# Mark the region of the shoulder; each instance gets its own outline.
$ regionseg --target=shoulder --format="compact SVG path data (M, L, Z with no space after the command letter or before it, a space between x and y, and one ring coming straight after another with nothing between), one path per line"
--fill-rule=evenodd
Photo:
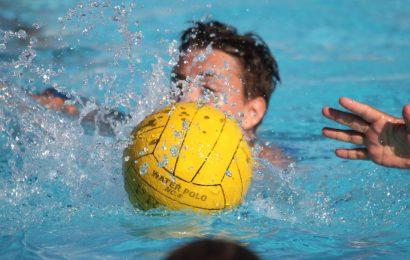
M265 159L271 163L272 165L284 168L288 167L293 161L290 156L285 155L285 154L282 149L272 144L268 143L264 143L260 144L255 144L259 146L259 151L257 154L258 158Z

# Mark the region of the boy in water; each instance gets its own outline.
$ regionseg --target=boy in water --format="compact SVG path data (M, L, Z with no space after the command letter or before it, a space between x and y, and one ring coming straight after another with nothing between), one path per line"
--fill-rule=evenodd
M252 145L255 140L255 131L262 121L267 109L270 97L280 80L278 66L268 47L261 38L252 33L238 34L235 28L215 21L204 23L198 22L183 32L181 39L179 63L173 68L172 78L176 101L187 101L211 103L236 117L249 138ZM365 148L347 149L339 149L335 152L339 157L350 159L368 159L385 166L401 168L410 168L410 106L404 106L403 111L403 119L398 119L377 110L367 105L344 98L339 103L354 114L344 112L330 108L324 108L323 114L328 118L350 127L353 130L343 130L326 128L322 131L326 137L365 146ZM72 115L79 115L77 106L65 104L67 97L53 89L49 89L38 95L33 95L40 103L52 109L60 110ZM96 118L99 113L93 111L84 118L89 121L97 121L102 128L110 128L113 121L123 120L127 117L115 111L108 111L105 117ZM284 156L280 150L274 147L264 148L260 155L278 166L285 166L291 161Z
M183 32L179 49L180 53L179 61L173 69L172 77L174 98L178 101L207 103L212 104L238 119L241 126L249 138L250 145L255 143L255 131L260 124L267 110L270 97L280 80L278 66L267 45L260 37L253 33L239 34L235 28L216 21L206 22L198 22ZM33 95L40 103L52 109L61 110L71 115L79 115L78 108L72 105L65 105L67 98L53 89L49 89L39 95ZM280 150L274 147L262 150L261 155L276 165L285 166L291 161L284 156ZM111 120L102 119L100 123L106 123ZM91 114L90 119L94 120Z

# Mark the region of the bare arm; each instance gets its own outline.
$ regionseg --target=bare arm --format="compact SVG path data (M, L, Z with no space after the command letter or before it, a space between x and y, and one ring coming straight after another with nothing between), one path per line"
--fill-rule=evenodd
M52 89L48 89L39 94L30 94L32 95L30 96L42 105L48 108L53 110L62 111L69 115L74 116L78 116L80 112L78 108L74 105L65 104L65 101L69 99L65 97L61 94L60 95L56 95L50 90Z
M114 131L113 126L117 123L127 120L130 116L123 113L115 110L99 107L89 112L81 119L81 123L85 128L93 130L98 129L99 134L106 136L110 136L114 135ZM54 89L50 88L51 89L47 89L39 94L31 94L32 98L39 102L42 105L50 109L54 110L61 111L67 115L75 117L80 115L81 109L78 105L67 104L68 97Z
M270 144L266 145L267 144L259 144L260 148L260 152L256 155L262 159L266 159L267 161L273 165L284 169L285 168L289 166L293 161L290 157L285 155L283 151L278 147L274 145Z

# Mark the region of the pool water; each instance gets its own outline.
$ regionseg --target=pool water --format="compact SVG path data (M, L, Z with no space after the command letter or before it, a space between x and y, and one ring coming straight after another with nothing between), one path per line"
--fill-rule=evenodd
M98 258L130 258L159 259L176 247L198 238L211 237L232 239L254 250L264 259L279 257L294 258L364 258L371 257L404 258L409 257L410 205L410 170L387 169L366 161L348 161L335 158L332 149L349 145L325 139L320 134L324 125L337 126L321 117L321 108L326 105L337 106L337 97L348 96L373 105L393 115L400 116L402 106L410 101L410 1L311 1L307 0L251 1L139 1L131 2L109 1L15 1L5 0L0 3L0 81L5 85L0 92L0 258ZM168 94L170 69L174 63L179 33L189 25L187 20L216 19L236 26L241 32L255 31L265 39L279 62L282 82L272 96L268 113L258 131L261 140L277 145L295 161L287 169L267 165L255 173L254 182L244 204L237 209L212 215L202 215L161 210L141 211L132 209L123 187L122 170L122 153L131 129L146 115L164 103ZM91 97L95 102L133 114L133 122L116 128L116 137L106 137L85 131L78 120L41 107L28 97L27 92L37 92L52 86L71 94Z

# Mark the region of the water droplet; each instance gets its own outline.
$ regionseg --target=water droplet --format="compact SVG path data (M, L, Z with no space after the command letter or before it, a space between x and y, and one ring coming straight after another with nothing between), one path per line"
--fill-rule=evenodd
M231 177L232 175L231 171L229 170L228 170L225 172L226 176Z
M174 130L176 131L173 132L174 136L174 137L179 138L181 138L183 136L182 132Z
M145 155L148 151L148 148L146 147L144 147L143 150L139 151L138 155L141 156Z
M149 165L150 164L146 162L142 164L139 168L139 174L141 175L145 175L148 171Z
M99 3L96 1L92 2L90 4L91 7L95 8L99 6Z
M21 65L25 66L29 65L36 56L36 52L32 49L31 48L23 50L19 57L19 62L22 63Z
M160 167L165 167L168 163L169 161L167 155L164 155L162 160L160 162L159 161L157 165Z
M173 145L173 146L170 147L170 151L172 156L175 157L177 157L179 152L178 149L178 147Z
M182 125L184 130L188 130L189 126L189 121L187 120L183 120Z
M57 175L57 171L55 170L51 170L49 173L50 180L51 179L56 179Z
M17 32L17 37L20 39L27 39L27 32L21 29Z

